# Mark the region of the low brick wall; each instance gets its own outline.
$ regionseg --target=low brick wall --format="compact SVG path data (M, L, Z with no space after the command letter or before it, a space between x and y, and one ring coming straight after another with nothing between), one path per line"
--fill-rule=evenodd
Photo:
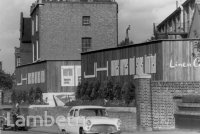
M159 130L166 129L174 129L175 127L175 119L174 115L177 110L177 103L180 101L172 99L177 96L182 97L180 96L187 95L192 95L196 94L196 95L200 93L200 82L171 82L153 81L155 82L151 82L152 102L152 111L149 112L152 112L153 124L153 129Z

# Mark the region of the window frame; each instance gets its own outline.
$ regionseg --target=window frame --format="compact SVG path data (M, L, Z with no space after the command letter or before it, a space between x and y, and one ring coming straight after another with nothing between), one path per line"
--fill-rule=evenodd
M82 25L85 26L90 26L91 24L91 17L89 16L82 16Z
M92 38L90 37L83 37L81 41L82 47L82 52L86 52L92 48Z

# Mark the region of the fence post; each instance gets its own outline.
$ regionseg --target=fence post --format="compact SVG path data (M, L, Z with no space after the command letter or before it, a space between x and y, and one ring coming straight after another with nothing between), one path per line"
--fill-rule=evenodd
M145 74L143 75L136 75L134 78L135 85L136 87L136 100L137 118L137 127L139 131L152 131L153 129L152 111L152 96L150 83L151 77L151 75L147 75Z

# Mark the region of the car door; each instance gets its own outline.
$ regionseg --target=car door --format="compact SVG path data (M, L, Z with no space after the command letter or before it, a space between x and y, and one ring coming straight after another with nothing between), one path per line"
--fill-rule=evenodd
M72 130L71 132L74 134L78 134L79 132L79 109L75 109L74 112L73 116L71 117L70 118L71 131Z
M74 114L74 109L73 109L71 110L70 110L68 114L66 128L66 132L72 133L73 131L73 127L72 129L73 125L72 122Z

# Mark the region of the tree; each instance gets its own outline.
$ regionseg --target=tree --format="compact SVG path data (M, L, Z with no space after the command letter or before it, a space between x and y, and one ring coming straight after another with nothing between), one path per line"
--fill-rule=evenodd
M81 92L81 97L85 95L89 84L88 81L84 81L82 85Z
M29 92L29 104L31 104L35 103L35 99L36 93L34 89L32 87Z
M98 93L100 89L101 84L97 79L94 83L94 88L93 86L92 92L90 96L92 100L93 100L97 99L99 94Z
M113 95L114 93L114 98L117 100L121 100L122 98L121 90L122 86L121 88L120 83L115 83L114 88Z
M80 99L81 97L81 93L82 85L83 84L79 83L76 91L76 99Z
M5 90L12 89L13 85L13 78L10 74L6 74L4 71L0 71L0 88L4 89Z
M105 81L103 85L101 85L101 87L99 91L100 97L101 98L109 100L112 100L113 98L113 82L110 80L106 81Z
M42 102L43 100L42 90L38 87L37 86L35 93L35 101L39 101Z
M131 82L128 82L124 83L122 90L122 97L126 104L129 105L135 98L135 87L133 83Z

